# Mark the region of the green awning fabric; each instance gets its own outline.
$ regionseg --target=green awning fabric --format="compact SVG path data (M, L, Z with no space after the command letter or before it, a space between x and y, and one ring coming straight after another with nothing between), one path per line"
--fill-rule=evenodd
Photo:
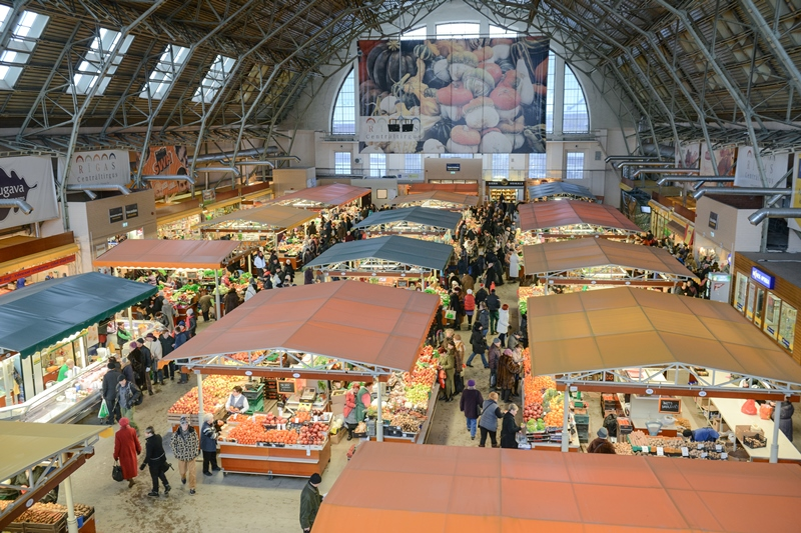
M420 207L412 207L408 208L393 209L376 212L354 226L358 228L367 228L385 224L389 224L397 222L406 222L434 227L454 232L461 218L461 213L445 210Z
M336 244L309 263L305 268L373 258L427 269L440 270L445 269L453 251L453 246L400 236L385 236L371 239L366 239Z
M157 287L94 272L46 281L22 288L0 297L0 348L17 352L24 358L108 317L112 314L144 300L157 292Z

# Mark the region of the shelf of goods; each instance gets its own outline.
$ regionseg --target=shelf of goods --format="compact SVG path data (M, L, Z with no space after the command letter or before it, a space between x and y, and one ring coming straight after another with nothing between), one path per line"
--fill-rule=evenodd
M393 373L387 383L387 399L383 405L383 437L385 442L397 442L423 444L427 438L431 422L433 419L439 387L436 368L439 354L432 346L424 346L412 371L403 373ZM373 415L376 410L374 405L368 412L368 416ZM372 434L370 440L375 440Z
M219 460L224 473L241 473L277 476L308 477L315 473L322 474L331 458L329 432L333 413L316 410L285 413L288 417L267 413L256 413L252 416L234 415L229 418L221 433L219 440Z
M20 533L26 532L37 533L67 533L67 507L56 503L34 503L11 523L4 528L3 532ZM74 504L74 510L80 533L95 533L95 511L94 507L82 504ZM0 511L15 502L0 500Z
M544 286L527 286L525 287L520 287L518 291L519 311L521 315L527 313L527 298L534 296L540 296L544 295Z
M524 399L523 420L526 426L526 436L528 444L534 449L542 449L559 450L562 444L564 425L564 393L557 391L554 379L548 376L532 376L530 372L530 362L528 348L523 351L524 371ZM586 439L589 419L585 409L578 408L579 413L569 412L569 451L578 451L581 438ZM570 407L575 409L575 403L571 402Z
M614 444L616 453L620 455L662 456L709 460L726 460L741 461L747 459L748 455L743 452L742 447L735 448L734 444L720 439L716 442L705 442L691 443L680 437L653 436L641 431L634 431L630 433L619 434L617 440Z
M425 288L423 292L434 294L438 294L440 297L443 306L446 308L450 305L450 300L449 295L446 290L438 286L434 287L428 286L430 287Z
M158 239L164 238L178 240L198 239L202 238L198 225L200 222L200 216L194 215L166 224L158 226Z
M300 266L301 259L300 257L303 246L302 240L296 239L290 239L290 242L283 241L277 246L276 250L279 260L282 265L285 264L286 260L289 260L293 268L296 269Z
M59 423L68 422L93 406L100 398L103 378L107 371L107 360L98 360L85 368L78 376L56 383L49 387L45 391L34 398L22 419L28 422L46 422Z
M231 376L209 375L203 381L203 396L204 412L213 414L216 420L225 414L225 404L234 385L241 385L244 379L237 376ZM193 387L169 408L167 418L168 422L174 429L178 426L181 416L187 416L190 424L196 428L200 427L198 396L198 387Z

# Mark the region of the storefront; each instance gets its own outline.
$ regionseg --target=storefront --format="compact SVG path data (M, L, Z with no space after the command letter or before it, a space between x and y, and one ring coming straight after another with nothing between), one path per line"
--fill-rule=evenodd
M48 277L59 277L76 274L77 270L76 260L79 250L72 232L66 232L54 236L41 238L18 236L0 239L0 295L16 288L18 280L25 279L25 286L44 280Z
M514 203L525 201L525 181L511 181L506 179L498 180L485 181L486 191L491 202L501 202L499 201Z
M425 192L403 195L397 197L389 203L398 207L412 207L417 206L438 209L446 209L454 211L462 211L471 207L476 207L479 202L479 197L471 195L437 190Z
M595 237L624 240L628 237L642 233L641 229L619 211L609 205L570 200L540 202L518 205L520 239L521 244L538 244L552 240L562 240L586 237Z
M746 414L743 408L747 400L798 402L801 370L778 346L769 342L727 304L628 288L620 288L612 291L595 291L528 299L531 374L535 376L553 376L557 389L562 391L564 431L578 407L586 409L587 396L598 393L604 419L590 421L596 428L609 423L606 415L613 414L620 446L616 445L617 454L651 454L722 460L739 449L743 460L801 462L801 454L769 418L756 413ZM703 427L716 427L721 436L715 443L692 443L692 451L676 435L684 429L700 427L692 415L681 421L682 407L704 412Z
M371 239L367 239L336 244L303 267L320 272L326 282L341 278L351 278L373 284L385 285L403 288L425 287L426 279L432 276L438 277L440 272L444 271L453 253L453 249L450 245L399 236L384 236Z
M361 207L366 201L369 206L369 196L372 192L370 188L357 187L339 183L303 189L286 194L272 201L270 205L286 206L301 209L308 209L317 210L354 205Z
M16 419L41 422L62 422L71 419L93 405L99 398L102 378L106 371L107 352L98 348L98 323L154 294L156 287L97 273L88 273L33 285L0 297L0 401L5 403L0 410L0 419ZM71 360L75 370L66 371L64 366Z
M540 183L539 185L528 187L528 202L539 202L564 199L591 202L597 202L597 199L588 188L573 184L560 181Z
M397 373L412 372L420 359L425 367L431 366L432 351L422 349L439 299L424 293L344 281L264 291L247 301L226 318L211 325L203 335L177 349L161 362L180 361L184 372L195 373L199 382L194 400L170 409L171 416L209 412L220 415L219 407L230 389L224 389L222 398L206 398L208 376L234 376L249 380L262 379L266 390L276 391L275 399L263 398L247 421L236 417L232 422L245 425L242 431L235 426L225 433L229 438L220 443L221 466L225 471L275 475L306 476L324 471L330 455L329 423L335 388L326 382L366 382L375 384L374 420L365 424L366 437L371 431L379 441L384 439L384 420L415 411L416 428L412 442L423 424L422 413L432 402L419 383L410 398L385 397L384 385ZM257 380L250 388L257 390L263 385ZM215 404L207 408L207 400Z
M797 319L798 310L801 306L801 254L793 253L736 253L732 272L734 288L732 304L745 318L785 351L790 354L797 363L801 364L801 350L797 350L794 344L795 337L801 333Z
M446 210L421 207L411 207L385 210L374 213L355 225L355 227L364 231L367 238L388 235L399 235L426 240L449 243L452 241L451 237L455 232L462 218L461 214Z
M651 233L658 239L666 237L672 240L674 244L684 243L688 246L692 246L694 237L695 227L695 212L689 209L678 206L666 206L656 200L649 200L648 205L651 209ZM658 195L654 194L659 199L663 199Z

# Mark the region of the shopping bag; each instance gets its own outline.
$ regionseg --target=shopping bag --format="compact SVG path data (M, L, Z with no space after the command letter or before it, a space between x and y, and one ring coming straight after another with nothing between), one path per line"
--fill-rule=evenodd
M445 318L448 320L455 320L456 316L456 311L454 310L446 310L445 313Z
M746 400L741 409L741 412L748 415L757 415L757 410L755 400L751 399Z
M124 478L121 466L118 464L114 464L112 470L112 478L113 480L118 482L122 482Z
M104 398L101 403L100 409L98 413L98 418L99 418L103 419L108 417L109 415L109 411L107 406L107 402Z
M773 414L773 407L766 403L759 405L759 413L760 419L765 420L770 420Z

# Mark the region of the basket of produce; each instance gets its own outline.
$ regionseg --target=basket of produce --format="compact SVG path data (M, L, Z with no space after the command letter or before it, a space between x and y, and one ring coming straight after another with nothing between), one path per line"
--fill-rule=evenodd
M766 447L767 443L767 439L763 436L759 434L754 434L752 435L744 436L742 440L744 445L752 449L754 449Z

